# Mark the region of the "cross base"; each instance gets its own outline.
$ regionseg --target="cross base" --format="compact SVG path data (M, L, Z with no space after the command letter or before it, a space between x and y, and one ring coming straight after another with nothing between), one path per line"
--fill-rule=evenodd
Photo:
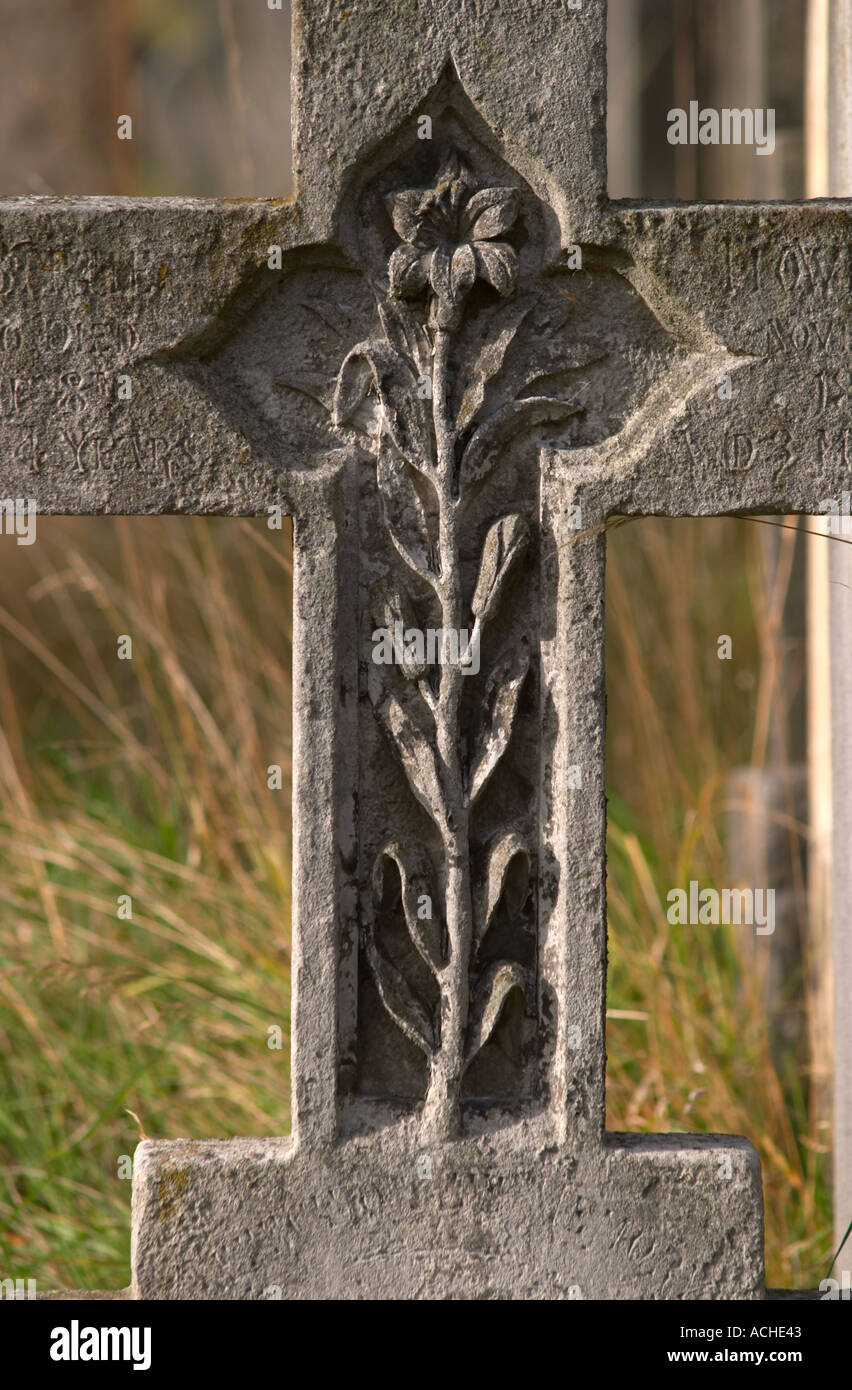
M398 1127L362 1138L350 1138L324 1152L296 1150L291 1140L144 1141L135 1152L133 1203L133 1294L140 1299L643 1299L758 1299L764 1297L762 1195L758 1154L745 1139L722 1136L609 1134L596 1152L573 1158L550 1143L530 1144L529 1126L517 1126L429 1151L401 1141Z

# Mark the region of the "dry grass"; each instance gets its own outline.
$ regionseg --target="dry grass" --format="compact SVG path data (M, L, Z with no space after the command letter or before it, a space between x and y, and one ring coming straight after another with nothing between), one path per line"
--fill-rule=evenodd
M608 550L608 747L609 825L608 1128L741 1133L750 1138L760 1153L764 1175L768 1283L777 1286L814 1286L825 1273L832 1255L827 1128L816 1107L807 1055L773 1061L762 990L760 954L774 939L766 936L755 947L745 927L670 927L666 917L666 893L696 878L704 886L730 885L726 850L726 775L739 764L764 765L771 725L792 697L780 623L797 534L783 531L776 563L768 567L760 528L732 518L713 521L646 520L611 532ZM733 636L733 661L719 661L716 640L722 633ZM800 879L803 826L791 825L791 843Z
M40 520L38 545L12 551L0 582L0 852L6 870L0 883L0 1063L4 1101L0 1113L0 1268L49 1286L118 1287L128 1280L129 1187L119 1157L132 1153L138 1134L131 1108L150 1137L286 1132L289 1094L290 540L263 521L148 519ZM267 766L283 767L284 789L267 789ZM267 1047L268 1026L283 1028L284 1050ZM132 660L117 659L117 638L133 637ZM119 895L132 898L132 920L118 917Z

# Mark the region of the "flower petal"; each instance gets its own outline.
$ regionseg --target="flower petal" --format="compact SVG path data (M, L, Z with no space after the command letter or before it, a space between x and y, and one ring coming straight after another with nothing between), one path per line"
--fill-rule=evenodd
M431 286L439 297L454 305L458 304L470 290L476 277L476 260L472 246L467 242L455 247L443 243L432 252L429 276Z
M457 246L453 254L451 264L451 296L455 302L468 293L473 285L476 278L476 260L473 249L470 243L464 242Z
M474 185L472 174L457 152L452 150L436 177L435 189L451 220L455 221L465 196Z
M423 196L418 209L418 224L416 238L416 243L423 248L433 248L441 241L449 238L452 231L452 224L445 209L433 191L428 191Z
M515 188L497 187L482 190L474 195L466 205L461 221L461 235L468 235L475 240L490 239L505 234L516 220L519 209L519 193Z
M516 254L512 247L504 242L475 242L474 248L479 276L494 288L501 296L505 297L512 293L517 283L518 275L518 263Z
M419 226L418 212L422 197L422 190L410 189L388 195L384 201L395 230L402 241L413 243L416 238Z
M427 280L427 263L429 258L427 253L414 246L404 244L397 247L391 255L388 266L388 270L391 294L402 297L414 295L425 287Z
M449 300L452 257L451 248L445 243L440 243L432 252L429 258L429 283L434 293L441 299Z
M467 175L466 167L462 162L460 155L456 149L451 149L447 154L435 178L435 187L440 188L448 187L453 181Z

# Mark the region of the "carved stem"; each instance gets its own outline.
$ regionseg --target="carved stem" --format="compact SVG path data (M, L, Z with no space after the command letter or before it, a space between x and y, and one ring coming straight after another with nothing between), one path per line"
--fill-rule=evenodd
M447 827L444 833L446 876L446 921L450 949L448 963L439 974L441 1027L440 1049L433 1059L423 1118L423 1132L428 1141L443 1141L458 1133L460 1121L459 1104L469 1000L469 962L472 938L469 826L460 750L461 743L459 714L463 675L460 663L445 661L441 668L439 693L435 708L436 740L448 805ZM438 328L435 333L432 384L433 421L437 449L438 539L440 570L439 592L444 633L460 632L463 615L456 507L452 497L455 460L455 436L448 405L449 330Z

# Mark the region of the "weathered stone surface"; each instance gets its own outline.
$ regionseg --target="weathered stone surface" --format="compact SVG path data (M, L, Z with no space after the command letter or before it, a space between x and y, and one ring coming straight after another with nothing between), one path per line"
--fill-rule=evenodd
M531 1127L493 1132L430 1152L418 1151L416 1130L410 1129L407 1149L396 1133L351 1138L323 1154L300 1155L288 1141L144 1142L136 1152L134 1187L135 1270L138 1296L177 1299L215 1298L562 1298L754 1298L762 1295L762 1233L759 1164L747 1141L716 1136L609 1135L605 1148L570 1158ZM729 1159L732 1179L719 1179Z
M296 10L299 197L290 204L23 200L1 202L0 492L34 498L43 512L288 511L295 515L294 717L293 1140L142 1143L134 1173L134 1291L146 1297L259 1297L278 1284L286 1296L535 1297L762 1297L762 1208L756 1155L744 1140L604 1136L605 824L603 663L604 525L614 515L816 510L849 479L850 204L666 207L605 203L603 159L604 5L353 1L345 9L317 1ZM374 661L376 629L465 631L455 660L442 665L415 650L391 665ZM130 402L113 389L121 371L135 383Z

